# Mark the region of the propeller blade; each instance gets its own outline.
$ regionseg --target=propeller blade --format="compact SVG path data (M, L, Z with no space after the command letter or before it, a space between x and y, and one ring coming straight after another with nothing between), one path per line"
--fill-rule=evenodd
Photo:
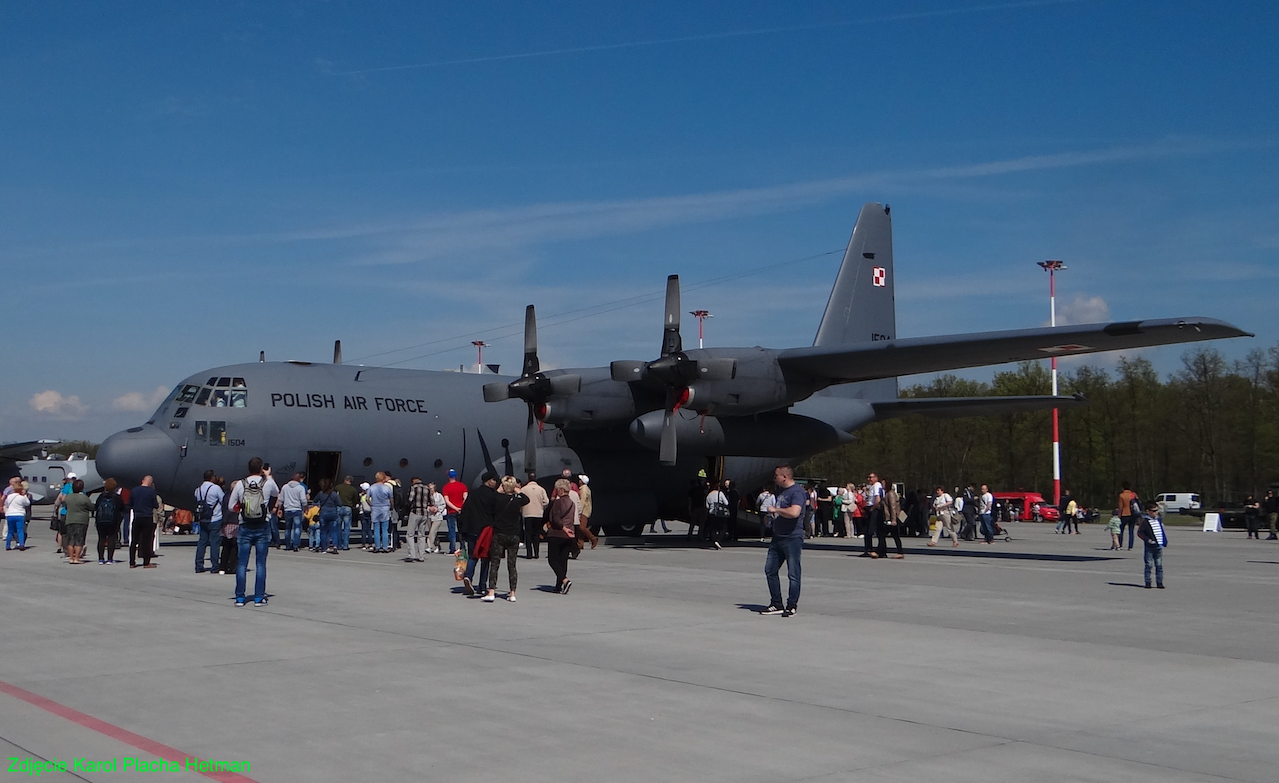
M524 359L522 377L529 377L540 371L540 365L537 354L537 331L535 310L534 305L529 304L526 309L524 340Z
M672 275L668 277L665 305L665 315L661 354L662 357L682 350L682 342L680 334L680 318L681 312L679 279L678 275Z
M664 465L675 465L677 460L677 442L674 412L668 407L664 413L659 452L659 460Z
M486 469L496 475L497 473L496 469L492 461L490 453L481 432L477 428L476 432L482 452Z
M610 373L613 381L623 383L638 381L642 379L645 367L647 363L642 361L625 360L610 362Z
M735 378L737 363L735 359L725 358L718 358L714 359L697 359L698 369L698 379L708 381L727 381Z
M508 383L504 382L488 383L483 386L483 397L486 402L497 402L506 400L510 398L510 387Z
M509 446L510 444L509 440L504 438L502 442L504 453L504 475L514 476L513 461Z
M537 422L534 414L533 407L530 403L527 428L526 433L526 439L524 455L524 468L526 473L531 472L537 475L537 458L536 443L538 431Z

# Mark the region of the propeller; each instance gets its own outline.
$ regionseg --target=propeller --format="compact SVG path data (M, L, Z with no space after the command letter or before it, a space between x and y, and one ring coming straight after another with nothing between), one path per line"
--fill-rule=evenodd
M663 465L674 465L677 458L677 441L674 417L680 408L688 406L693 400L695 391L692 385L696 380L715 381L731 380L736 375L736 360L729 358L691 358L683 351L680 330L681 301L678 275L670 275L667 281L664 322L660 358L649 362L629 361L615 361L610 364L610 373L613 380L619 382L631 382L651 379L665 387L664 416L658 458Z
M514 397L525 401L529 407L524 456L525 470L537 472L536 448L537 436L542 428L542 421L547 411L546 404L552 396L578 393L581 387L581 375L564 373L549 376L541 371L537 351L537 325L534 305L528 305L526 309L524 336L524 359L520 377L509 383L498 382L486 384L483 388L485 402L502 401Z

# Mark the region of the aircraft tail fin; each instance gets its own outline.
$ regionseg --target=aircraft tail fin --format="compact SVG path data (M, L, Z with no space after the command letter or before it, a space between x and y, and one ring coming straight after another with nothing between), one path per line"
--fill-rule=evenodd
M890 207L872 202L862 206L813 343L814 347L837 347L896 338L894 279ZM896 377L842 385L825 390L825 395L872 400L896 399L898 390Z

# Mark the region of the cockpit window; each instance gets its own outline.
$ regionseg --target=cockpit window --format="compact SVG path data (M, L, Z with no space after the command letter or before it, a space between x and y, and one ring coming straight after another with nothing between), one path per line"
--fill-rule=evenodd
M234 378L232 384L232 388L246 388L245 379L241 378Z
M214 391L210 405L214 407L227 407L229 402L229 392L222 389L218 389Z
M222 446L226 445L226 421L211 421L209 429L209 445L214 446Z
M210 386L215 386L217 382L217 377L211 377L206 383L205 385Z
M193 403L200 388L198 385L189 385L182 386L182 388L176 400L179 404L188 404Z
M206 387L201 389L198 396L195 401L195 405L206 405L212 390L212 389Z
M229 387L231 384L231 378L227 377L222 377L218 379L217 386L220 387Z
M175 413L174 418L184 418L188 412L189 408L184 406L178 408Z
M195 421L195 438L198 443L202 444L206 441L208 433L208 423L205 421Z
M233 389L230 393L230 407L237 408L245 408L247 405L247 392L242 389Z

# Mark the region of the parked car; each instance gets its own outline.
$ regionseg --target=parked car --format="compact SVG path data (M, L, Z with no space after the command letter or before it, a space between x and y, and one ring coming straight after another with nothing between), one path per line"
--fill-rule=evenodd
M1019 491L1021 492L991 492L992 496L998 501L1002 501L1017 511L1018 519L1025 521L1043 521L1056 522L1060 520L1060 510L1050 503L1040 493Z

